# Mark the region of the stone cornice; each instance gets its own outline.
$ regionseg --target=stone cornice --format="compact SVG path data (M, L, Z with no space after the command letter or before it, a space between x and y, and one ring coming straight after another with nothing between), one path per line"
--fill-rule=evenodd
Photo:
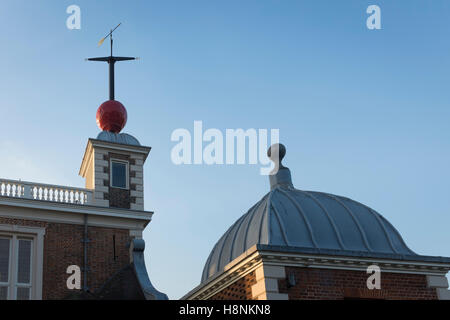
M37 200L32 200L28 199L5 197L0 196L0 209L3 207L8 208L17 208L27 210L34 210L33 215L38 219L40 211L44 213L46 217L53 214L56 215L72 214L79 215L88 215L109 218L114 218L136 220L140 221L146 226L152 219L153 212L132 210L122 209L116 208L71 204ZM7 211L0 210L0 215L0 216L11 215L12 210L5 210Z
M379 266L383 272L416 274L435 275L439 275L447 273L450 269L450 263L414 261L401 260L361 257L354 257L323 255L299 254L291 254L272 252L267 252L261 251L260 255L264 264L273 265L299 267L349 270L366 271L368 266L373 265Z

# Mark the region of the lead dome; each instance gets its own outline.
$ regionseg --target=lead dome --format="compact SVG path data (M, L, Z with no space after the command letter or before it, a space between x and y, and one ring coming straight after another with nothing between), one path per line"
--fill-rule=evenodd
M271 190L246 213L233 224L217 242L208 258L203 271L201 282L204 283L213 276L222 272L227 265L255 245L267 245L276 247L291 248L305 252L326 253L331 253L339 255L350 255L399 258L403 258L407 256L418 256L405 243L400 234L389 221L373 209L349 198L322 192L297 190L292 184L290 170L280 163L278 172L270 177ZM273 146L280 150L280 160L284 157L285 151L284 145Z

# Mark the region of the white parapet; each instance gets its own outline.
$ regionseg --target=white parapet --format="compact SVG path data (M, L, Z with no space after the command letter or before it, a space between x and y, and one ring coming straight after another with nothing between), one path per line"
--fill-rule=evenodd
M93 193L92 190L87 189L37 183L12 180L0 179L0 196L7 197L45 201L84 205L92 204Z

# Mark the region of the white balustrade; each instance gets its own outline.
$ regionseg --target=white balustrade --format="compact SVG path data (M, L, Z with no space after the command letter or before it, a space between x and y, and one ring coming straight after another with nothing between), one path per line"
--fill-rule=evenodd
M74 204L85 205L92 203L92 195L93 191L88 189L76 188L35 183L11 180L4 180L0 179L0 196L27 199Z

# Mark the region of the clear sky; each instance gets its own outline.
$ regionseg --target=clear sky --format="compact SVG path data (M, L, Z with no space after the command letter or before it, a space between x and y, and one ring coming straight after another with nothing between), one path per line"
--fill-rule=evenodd
M270 1L266 0L226 1L89 1L85 0L57 1L2 0L0 4L0 96L1 132L0 177L73 186L85 186L78 174L87 139L98 135L95 119L96 108L108 98L107 64L87 62L83 58L108 55L108 45L97 48L97 42L114 24L123 23L115 35L116 54L141 57L140 61L119 63L116 68L116 98L128 109L128 123L124 130L153 148L145 166L145 208L156 213L145 233L147 266L152 283L172 299L180 297L199 284L203 266L212 247L229 226L269 191L268 178L259 174L259 166L175 166L171 161L171 133L178 128L193 130L193 120L202 120L205 128L227 129L250 128L280 129L280 139L287 147L286 165L291 168L294 184L298 189L323 191L353 198L377 210L398 229L411 249L420 254L450 256L450 80L450 4L448 0L418 1L349 0L345 1ZM382 30L368 30L366 7L373 4L380 5ZM73 3L81 7L81 30L68 30L66 8Z

